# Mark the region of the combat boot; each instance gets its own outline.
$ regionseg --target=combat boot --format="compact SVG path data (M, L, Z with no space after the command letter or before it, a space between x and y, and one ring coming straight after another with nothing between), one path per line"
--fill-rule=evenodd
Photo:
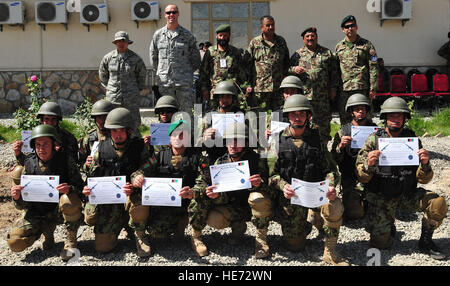
M144 231L135 231L135 236L137 252L137 255L142 258L143 257L147 257L151 255L151 249L150 244L145 233L145 229Z
M268 229L257 229L257 232L255 242L255 258L260 259L268 257L270 253L269 247L267 243L267 235Z
M325 262L329 263L336 266L348 266L350 265L348 261L340 255L336 248L337 244L338 237L334 237L326 237L325 240L325 245L324 252L322 260Z
M56 225L48 225L50 226L46 227L42 230L43 232L44 240L42 244L43 246L43 250L48 250L53 249L55 245L54 234L55 228L56 230Z
M194 229L192 229L192 234L191 239L192 247L194 251L198 256L202 257L208 255L208 251L207 248L200 238L201 238L202 232L203 231L197 231Z
M422 252L427 254L434 259L439 260L445 259L446 255L436 246L432 240L432 236L434 231L431 227L427 226L424 222L422 225L422 230L421 235L418 246L419 248Z
M228 244L233 245L238 245L242 240L247 229L247 225L245 221L238 221L231 223L231 225L232 231L231 236L228 240Z
M66 239L64 243L64 246L60 254L60 256L63 261L67 261L72 258L76 254L70 249L74 249L77 248L77 230L69 230L67 229Z

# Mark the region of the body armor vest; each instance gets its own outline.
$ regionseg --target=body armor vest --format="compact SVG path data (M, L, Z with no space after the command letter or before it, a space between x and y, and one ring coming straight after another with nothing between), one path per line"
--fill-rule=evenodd
M198 175L199 155L195 154L191 148L186 148L185 152L183 153L181 162L179 163L179 167L177 170L172 164L172 151L171 147L164 147L158 154L158 159L159 163L158 170L158 176L162 177L171 178L182 178L183 187L188 186L192 188L195 184L195 181Z

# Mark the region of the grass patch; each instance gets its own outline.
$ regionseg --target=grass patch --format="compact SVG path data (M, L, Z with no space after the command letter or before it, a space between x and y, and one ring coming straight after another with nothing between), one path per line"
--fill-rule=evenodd
M336 133L340 130L341 126L340 124L332 123L330 125L330 131L331 129L330 135L332 139L333 139Z
M0 140L3 140L9 143L10 143L16 140L20 140L21 138L21 132L17 129L11 126L7 127L0 125Z
M150 127L147 125L141 125L139 128L139 130L142 136L145 136L150 134Z
M68 120L62 119L64 120L60 121L59 126L61 129L65 129L67 131L71 133L78 139L79 139L85 136L85 128L84 126L80 126L75 123Z
M427 132L430 136L434 136L440 133L444 136L450 136L450 108L446 108L438 112L433 113L431 120L427 120L422 116L418 114L413 113L411 119L407 121L407 126L415 132L419 136L421 136Z

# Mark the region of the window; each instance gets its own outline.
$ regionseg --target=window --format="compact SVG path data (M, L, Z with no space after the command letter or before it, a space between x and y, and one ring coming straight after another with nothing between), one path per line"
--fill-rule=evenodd
M215 45L215 29L222 24L229 24L231 27L231 37L230 44L238 48L246 49L251 39L260 33L260 16L269 15L269 2L258 2L248 1L246 2L234 2L230 3L224 2L212 2L192 3L192 29L198 43L209 41Z

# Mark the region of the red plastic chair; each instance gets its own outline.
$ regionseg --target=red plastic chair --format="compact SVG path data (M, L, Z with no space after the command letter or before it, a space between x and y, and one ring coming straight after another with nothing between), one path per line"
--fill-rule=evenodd
M427 79L424 74L413 74L411 80L411 91L414 96L418 98L422 97L423 96L434 96L436 92L430 91L429 92Z
M382 74L379 74L378 77L378 90L376 94L376 96L390 96L390 92L384 90L384 79Z
M390 82L390 88L391 96L402 96L400 97L407 96L412 96L412 93L407 93L406 90L406 77L403 75L391 75Z
M436 96L439 96L450 95L450 93L448 77L446 74L436 74L433 78L433 92L434 90Z

